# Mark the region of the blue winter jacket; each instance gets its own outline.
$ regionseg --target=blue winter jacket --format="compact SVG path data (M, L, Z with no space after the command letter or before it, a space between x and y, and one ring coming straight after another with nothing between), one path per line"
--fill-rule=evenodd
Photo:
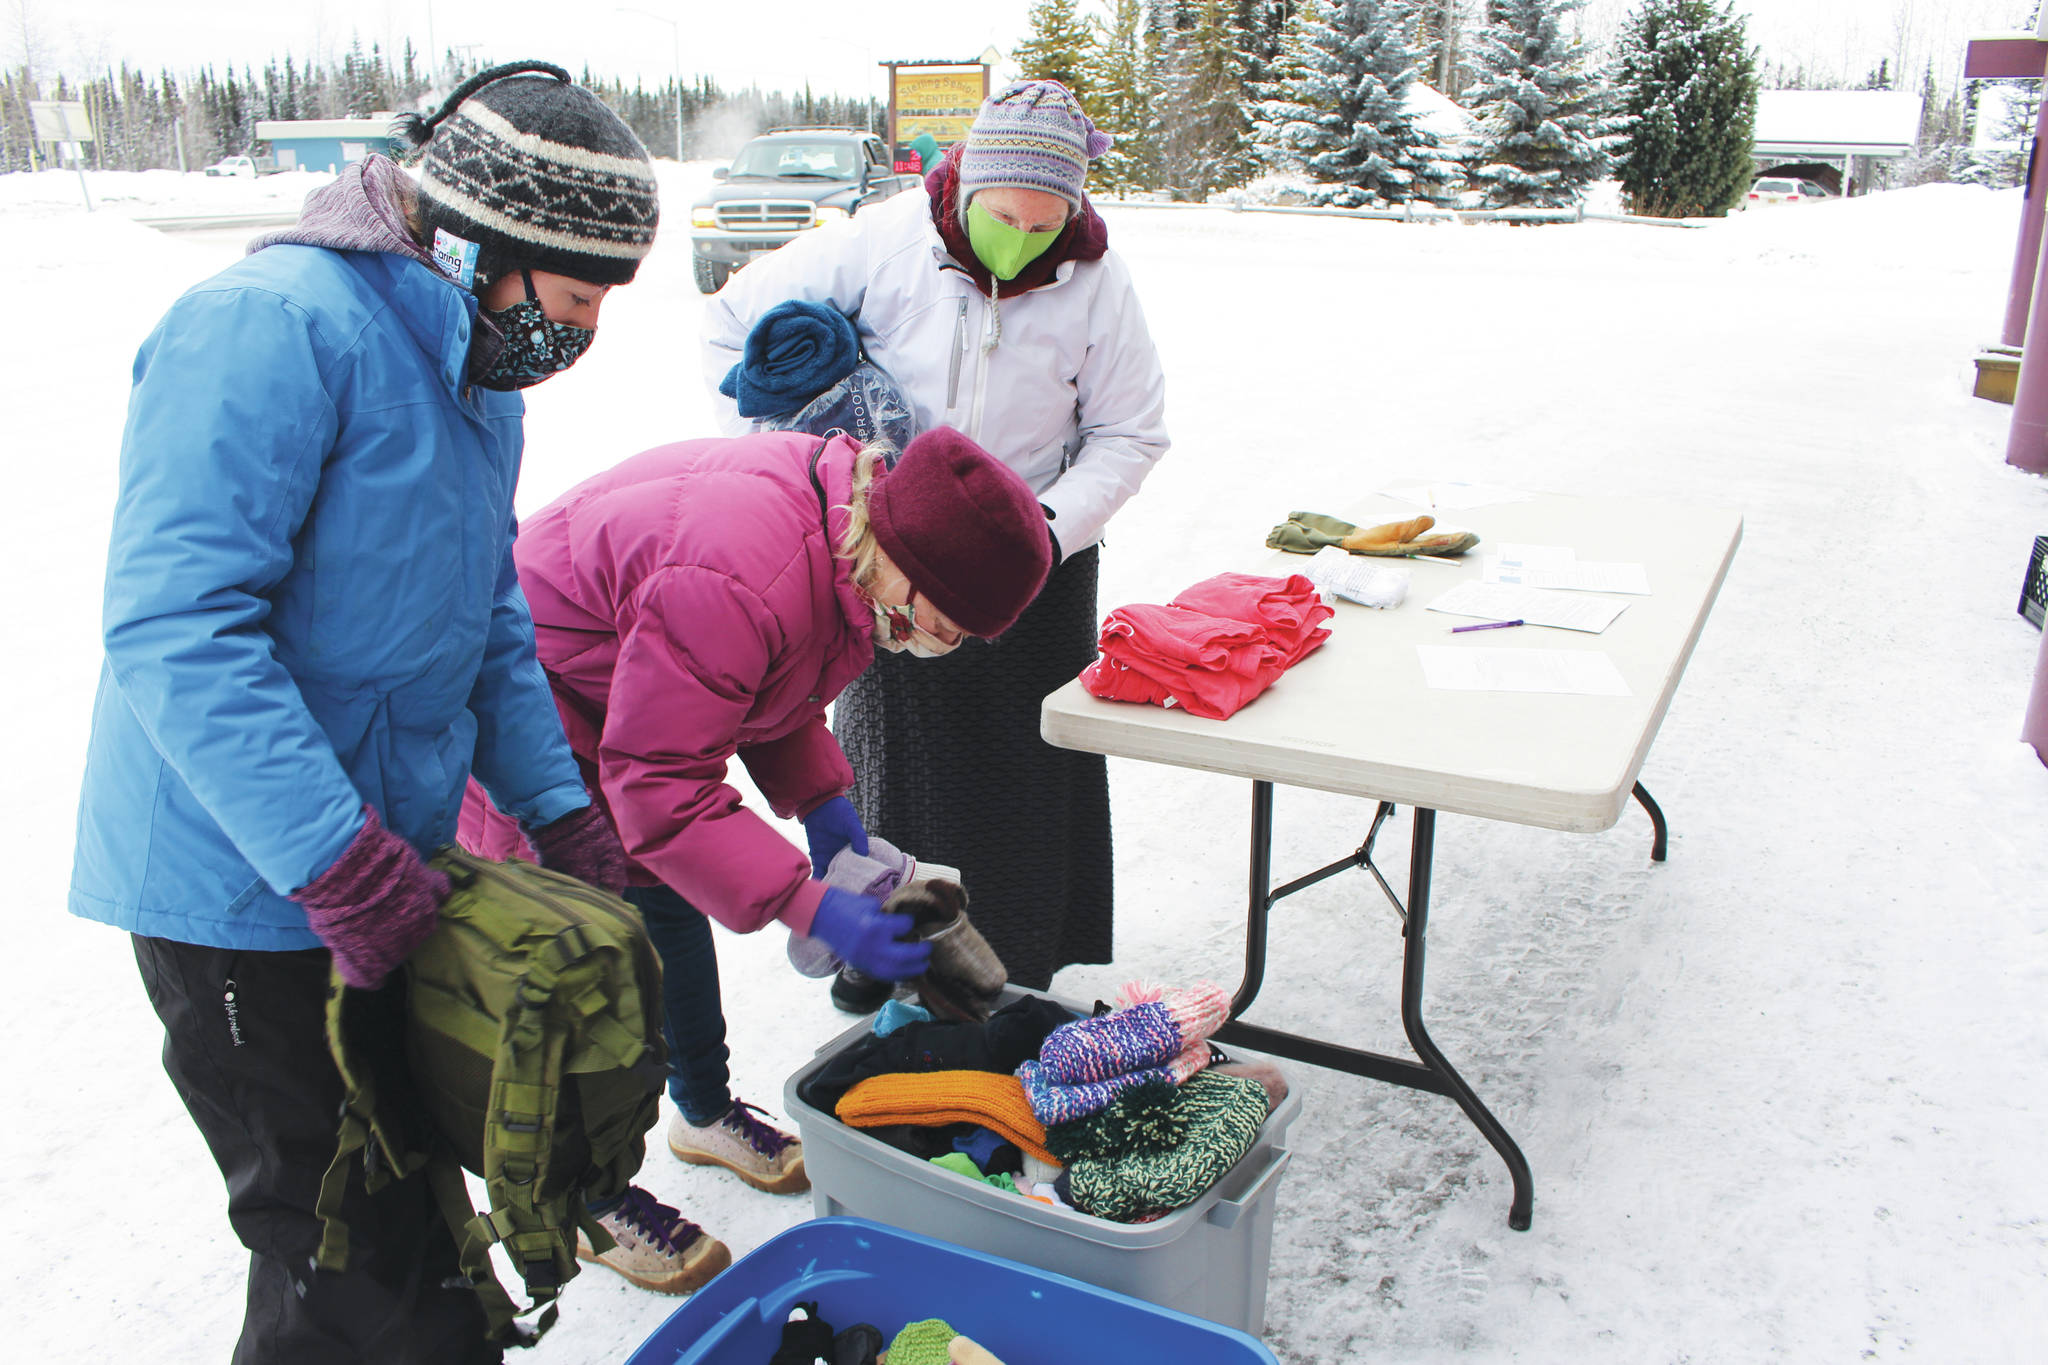
M70 906L75 913L142 934L213 946L285 951L319 945L290 895L329 867L362 828L364 801L423 854L451 841L471 768L499 807L531 824L546 823L589 802L540 667L511 555L524 400L469 385L465 374L476 301L412 256L281 244L262 249L180 298L139 351L125 433L104 600L105 657L84 780Z

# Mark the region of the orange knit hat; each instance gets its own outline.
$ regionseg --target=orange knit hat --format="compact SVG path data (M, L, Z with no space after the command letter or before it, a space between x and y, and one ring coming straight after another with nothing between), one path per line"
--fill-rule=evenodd
M1035 1115L1016 1076L972 1070L949 1070L924 1073L892 1073L866 1078L849 1089L836 1106L835 1115L850 1126L866 1128L905 1124L924 1127L966 1122L985 1126L1041 1160L1059 1164L1045 1145L1046 1131Z

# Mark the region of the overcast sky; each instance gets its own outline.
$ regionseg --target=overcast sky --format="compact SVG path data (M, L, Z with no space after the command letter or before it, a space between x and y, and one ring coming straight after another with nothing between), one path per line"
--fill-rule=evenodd
M38 66L75 72L120 63L185 72L206 64L260 67L271 56L337 56L355 35L396 52L409 37L419 49L459 47L486 61L540 56L580 70L660 82L678 65L685 75L710 74L725 83L794 89L808 81L819 93L882 94L879 60L974 59L991 45L1006 54L1024 33L1030 0L650 0L623 7L603 0L154 0L0 0L0 55L12 66L22 59L24 33L38 50ZM1939 71L1958 69L1963 39L1970 34L2018 27L2026 18L2030 0L1736 0L1766 58L1858 77L1887 55L1915 76L1931 57ZM1588 0L1587 21L1600 32L1609 29L1640 0Z
M845 0L644 0L619 6L608 0L197 0L0 0L0 14L15 15L25 5L45 44L64 68L120 62L185 71L207 63L261 66L271 56L339 55L357 34L366 49L374 40L395 54L409 37L418 49L457 47L483 61L539 57L582 71L661 81L679 66L684 75L710 74L727 83L794 89L809 81L820 93L879 94L877 61L976 58L992 44L1005 51L1023 34L1030 0L887 0L883 3L849 3ZM21 59L18 24L0 42L10 65Z

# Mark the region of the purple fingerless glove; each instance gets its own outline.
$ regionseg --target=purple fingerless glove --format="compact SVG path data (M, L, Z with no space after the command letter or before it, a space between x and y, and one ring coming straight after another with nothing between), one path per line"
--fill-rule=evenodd
M613 824L604 810L594 802L532 832L530 837L543 867L575 878L615 896L622 894L628 882L629 860Z
M306 911L310 926L332 953L336 970L348 986L375 990L436 927L439 908L451 892L448 876L429 867L407 841L385 829L373 807L364 804L365 825L342 854L328 869L290 897Z

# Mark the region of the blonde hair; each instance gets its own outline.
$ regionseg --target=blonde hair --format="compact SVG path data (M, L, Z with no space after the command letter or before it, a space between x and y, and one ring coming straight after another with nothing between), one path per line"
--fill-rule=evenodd
M852 471L847 526L836 548L837 555L849 561L853 585L864 595L870 595L874 580L878 576L883 552L874 534L868 512L868 494L873 481L894 448L889 442L877 441L866 445L856 458Z

